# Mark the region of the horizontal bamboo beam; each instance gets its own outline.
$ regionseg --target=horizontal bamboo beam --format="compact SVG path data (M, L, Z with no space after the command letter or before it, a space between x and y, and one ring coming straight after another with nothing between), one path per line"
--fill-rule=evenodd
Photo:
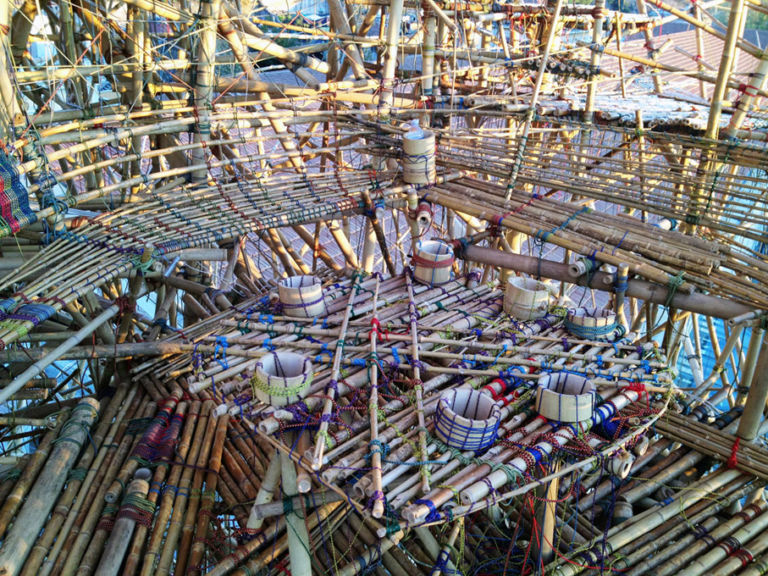
M536 276L582 285L586 285L584 276L574 278L570 273L569 265L557 262L470 245L465 248L458 256L469 261L487 264ZM754 307L734 301L699 293L686 294L678 292L672 295L670 305L674 308L703 314L718 318L727 319L755 311ZM626 295L659 304L665 305L670 295L670 289L662 285L636 279L629 279ZM589 287L606 291L613 291L615 275L602 272L597 272L590 277Z

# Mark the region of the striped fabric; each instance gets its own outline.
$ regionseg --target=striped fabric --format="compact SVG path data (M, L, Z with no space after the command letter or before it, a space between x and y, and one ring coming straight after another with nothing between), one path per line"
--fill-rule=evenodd
M19 175L10 158L4 153L0 152L0 228L8 228L13 235L22 228L36 221L37 217L29 205L28 192L20 180Z

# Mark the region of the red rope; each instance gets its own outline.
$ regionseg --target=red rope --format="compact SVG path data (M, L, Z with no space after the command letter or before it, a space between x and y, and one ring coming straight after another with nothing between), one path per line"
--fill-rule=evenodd
M740 439L738 436L735 440L731 450L731 454L727 461L727 468L730 469L736 468L738 465L737 454L739 447L740 443Z

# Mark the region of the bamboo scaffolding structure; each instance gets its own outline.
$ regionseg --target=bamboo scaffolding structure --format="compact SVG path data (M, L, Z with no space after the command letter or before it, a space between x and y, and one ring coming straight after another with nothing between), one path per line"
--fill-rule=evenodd
M727 29L710 22L719 0L697 3L690 12L661 1L634 14L593 5L577 6L386 0L328 1L329 25L288 7L288 17L258 14L248 3L128 0L124 4L25 0L0 7L0 205L0 347L4 356L0 385L0 553L20 575L330 573L410 574L539 572L593 576L609 569L634 574L759 573L766 557L764 484L768 476L764 327L768 300L765 187L767 52L749 42L744 33L748 12L767 12L758 0L733 3ZM435 437L438 399L458 387L471 388L500 414L493 442L484 452L454 450ZM300 401L277 408L259 401L249 383L258 360L273 350L298 352L313 361L313 381ZM592 419L577 424L543 420L536 399L544 375L584 375L595 396ZM439 286L416 285L405 275L409 245L424 240L449 241L457 259L450 281ZM503 312L504 289L511 278L559 280L544 317L525 321ZM436 183L419 187L404 182L403 140L414 120L435 135ZM276 293L281 277L312 274L321 284L326 313L317 319L287 317ZM616 315L612 334L575 330L567 311L585 306ZM82 397L100 399L100 414L81 412ZM428 228L411 221L419 210L432 216ZM692 27L678 36L665 24L676 21ZM679 47L695 40L697 55Z

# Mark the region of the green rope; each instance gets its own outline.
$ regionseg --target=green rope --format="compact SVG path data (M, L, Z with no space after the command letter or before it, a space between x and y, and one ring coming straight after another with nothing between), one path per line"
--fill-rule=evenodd
M88 470L88 468L78 467L70 470L70 471L67 477L68 481L78 481L82 482L86 477Z
M685 282L684 278L685 272L681 271L677 276L671 277L667 284L668 288L668 294L664 304L665 308L670 308L672 302L678 290Z

